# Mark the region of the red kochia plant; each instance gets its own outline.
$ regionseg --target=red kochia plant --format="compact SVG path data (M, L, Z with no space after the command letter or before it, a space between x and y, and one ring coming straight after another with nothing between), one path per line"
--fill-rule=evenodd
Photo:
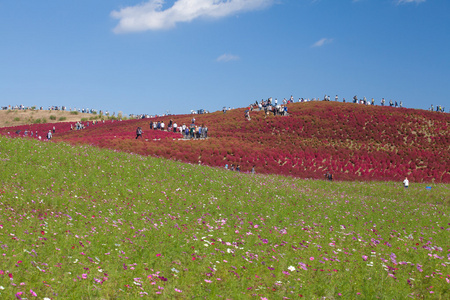
M14 132L19 129L37 130L43 134L56 125L54 140L89 144L147 155L152 155L190 162L223 167L226 163L240 164L243 171L249 171L254 164L259 173L272 173L311 178L322 178L325 172L332 172L337 180L401 180L405 175L415 181L423 181L450 182L450 154L448 150L450 139L448 127L450 120L449 114L436 113L420 110L358 105L350 103L315 102L289 104L289 117L265 116L263 112L251 111L252 120L248 121L243 117L245 108L228 111L225 115L221 112L195 116L197 125L205 124L209 128L207 140L182 140L179 133L148 129L150 121L164 121L167 125L171 118L180 126L184 124L189 125L193 115L180 115L137 120L107 122L92 126L80 131L70 131L70 123L32 125L35 129L21 127L0 129L0 133L17 136ZM141 139L135 141L135 131L138 126L143 127L144 133Z

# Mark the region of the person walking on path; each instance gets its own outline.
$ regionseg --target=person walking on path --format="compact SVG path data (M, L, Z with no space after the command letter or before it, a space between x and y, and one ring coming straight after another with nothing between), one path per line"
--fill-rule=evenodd
M409 184L409 181L407 177L406 176L403 182L404 187L407 188L408 188Z

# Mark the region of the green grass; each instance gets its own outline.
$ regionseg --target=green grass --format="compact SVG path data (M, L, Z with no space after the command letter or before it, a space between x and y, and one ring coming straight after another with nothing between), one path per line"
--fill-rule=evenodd
M411 183L408 191L396 182L332 182L247 174L94 148L88 146L76 147L65 144L0 137L0 287L0 297L12 298L22 291L22 297L31 298L30 288L41 298L80 299L135 299L139 297L169 299L199 298L260 299L304 298L309 299L402 299L408 298L449 299L449 213L450 185L432 185Z

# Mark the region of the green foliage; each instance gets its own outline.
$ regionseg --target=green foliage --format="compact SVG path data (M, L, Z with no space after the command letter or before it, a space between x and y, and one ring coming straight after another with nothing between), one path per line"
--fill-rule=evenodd
M14 121L18 122L16 121L20 121L20 118L19 117L15 117L14 120Z
M71 111L70 114L73 115L78 115L78 112L76 111Z
M35 124L39 124L43 123L41 119L39 118L37 119L36 119L32 122Z
M53 115L50 115L49 119L54 121L55 119L56 121L57 117Z
M64 117L61 117L57 120L62 121L64 121L68 118Z
M165 299L205 298L244 299L265 297L269 299L298 298L302 295L306 299L388 299L423 298L448 299L448 226L450 184L429 185L412 183L408 190L394 182L331 182L316 180L302 180L280 176L244 174L201 166L89 147L0 137L0 235L2 254L0 281L2 296L23 292L22 298L31 299L30 289L37 293L39 298L118 299L154 298L158 296ZM143 142L130 140L130 146Z
M88 118L81 118L82 123L83 122L88 121Z

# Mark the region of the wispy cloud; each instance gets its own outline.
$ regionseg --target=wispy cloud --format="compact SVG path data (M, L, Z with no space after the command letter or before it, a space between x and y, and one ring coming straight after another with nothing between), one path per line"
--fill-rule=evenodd
M334 41L332 40L334 39L328 38L323 38L319 40L310 47L321 47Z
M229 54L224 54L220 56L215 60L218 62L224 62L235 61L240 59L240 57L235 55Z
M425 0L397 0L397 4L398 4L414 3L419 4L427 1Z
M133 6L126 7L119 10L111 12L112 17L119 20L119 24L114 29L115 33L135 32L139 31L167 29L175 27L176 23L189 22L198 18L222 18L236 13L260 9L264 8L273 4L275 0L176 0L172 7L163 10L164 0L149 0L146 2Z

